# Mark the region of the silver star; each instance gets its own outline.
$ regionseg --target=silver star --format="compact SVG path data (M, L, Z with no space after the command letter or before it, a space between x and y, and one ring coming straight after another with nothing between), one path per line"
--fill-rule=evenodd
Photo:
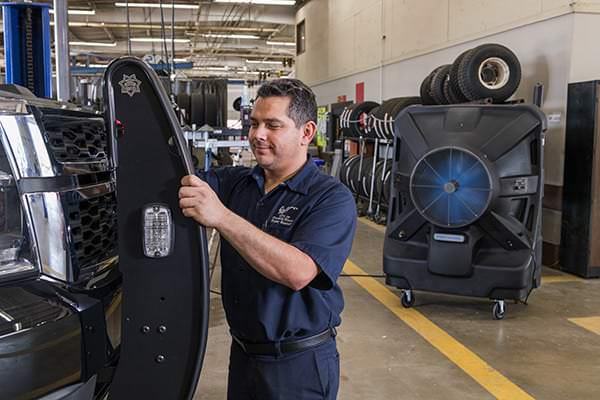
M124 74L122 80L118 82L121 88L121 93L129 95L131 98L136 93L140 93L140 86L142 82L138 79L137 79L135 74L129 75Z

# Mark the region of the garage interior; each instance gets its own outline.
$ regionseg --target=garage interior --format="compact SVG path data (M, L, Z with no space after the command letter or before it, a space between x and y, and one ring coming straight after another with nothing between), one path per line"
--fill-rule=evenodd
M20 85L37 96L70 103L77 109L103 116L107 103L104 75L113 59L125 56L139 57L156 72L184 133L196 170L236 165L256 166L248 139L253 102L261 83L280 78L296 78L307 84L317 96L319 132L308 150L320 170L339 179L354 195L359 216L352 251L338 280L346 301L336 340L340 355L340 399L592 399L600 397L600 173L600 60L595 40L600 34L600 1L546 0L427 0L224 0L128 1L40 0L2 4L3 21L0 72L2 83ZM193 400L227 399L228 362L232 339L221 300L220 238L217 231L206 230L210 276L210 307L206 353ZM466 179L439 177L442 162L461 177L471 172L475 187L467 200L458 194L469 190ZM16 37L23 32L33 36L31 61L18 55ZM8 18L31 6L37 7L28 24ZM38 398L45 393L32 391L22 398ZM77 382L72 376L62 384Z

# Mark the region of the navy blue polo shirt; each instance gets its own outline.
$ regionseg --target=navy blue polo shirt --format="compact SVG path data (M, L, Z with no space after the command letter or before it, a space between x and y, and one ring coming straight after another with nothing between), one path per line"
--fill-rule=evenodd
M264 172L261 167L227 167L199 173L200 177L207 181L228 208L260 229L296 247L311 257L322 270L308 286L297 292L285 286L268 279L254 270L228 242L222 239L221 252L222 278L222 299L227 319L232 333L243 340L257 343L287 340L313 335L340 324L340 317L344 304L342 292L337 283L337 279L350 252L356 226L356 207L352 196L348 189L336 179L319 171L309 156L308 160L297 174L268 193L264 192Z

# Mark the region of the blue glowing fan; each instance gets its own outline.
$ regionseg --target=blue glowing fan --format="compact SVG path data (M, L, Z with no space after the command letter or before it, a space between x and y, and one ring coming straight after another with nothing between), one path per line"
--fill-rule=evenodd
M452 228L465 226L474 222L482 216L488 208L492 197L492 180L488 169L480 158L462 148L450 147L444 147L433 151L422 157L416 164L411 176L410 191L415 207L422 216L435 225Z

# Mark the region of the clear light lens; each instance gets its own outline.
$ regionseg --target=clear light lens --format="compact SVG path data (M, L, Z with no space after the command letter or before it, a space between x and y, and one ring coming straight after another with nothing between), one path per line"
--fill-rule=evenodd
M172 251L174 240L174 236L172 216L171 212L167 205L161 204L150 204L145 207L143 212L144 250L144 256L152 258L162 258L168 256Z
M30 247L25 229L25 225L19 196L13 176L7 170L10 168L6 164L6 157L0 157L0 177L0 279L8 275L36 270L31 260L31 254Z

